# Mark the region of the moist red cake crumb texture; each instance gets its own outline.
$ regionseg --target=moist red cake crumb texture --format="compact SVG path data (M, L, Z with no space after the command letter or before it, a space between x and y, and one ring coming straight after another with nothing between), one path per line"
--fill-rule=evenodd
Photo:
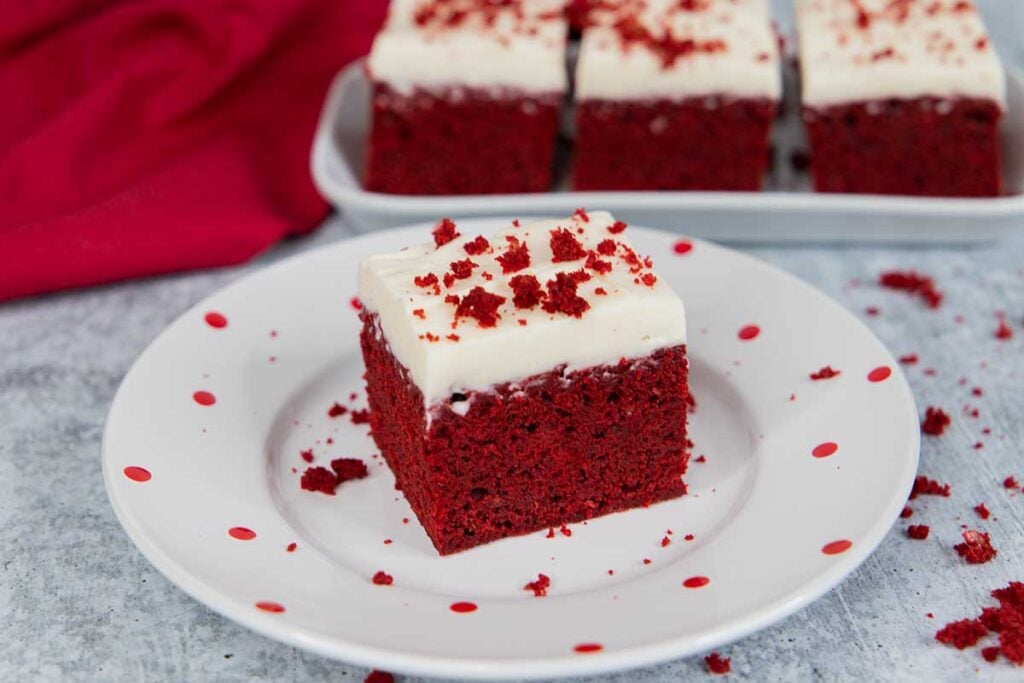
M921 431L925 434L933 436L938 436L943 434L952 421L950 416L946 412L940 408L930 406L926 408L925 417L921 424Z
M926 525L912 525L907 528L907 536L912 539L919 540L926 540L930 532L930 527Z
M407 499L440 554L448 554L502 538L650 504L685 494L686 488L681 478L686 469L687 365L684 346L665 348L643 358L625 359L615 364L568 372L560 367L515 383L496 384L490 391L455 395L433 406L429 420L421 393L383 339L376 314L363 311L361 339L371 413L372 434ZM631 427L637 422L646 425L642 432ZM458 405L468 400L468 410Z
M705 657L705 665L708 671L713 674L723 675L731 672L731 658L723 657L717 652L713 652Z
M318 492L334 496L338 486L347 481L362 479L368 476L368 468L362 460L351 458L340 458L331 461L331 470L321 466L307 468L300 479L300 485L303 490Z
M383 571L377 571L373 576L371 580L373 584L377 585L388 586L393 584L393 577L389 574Z
M935 634L935 639L944 644L961 649L973 646L991 634L997 636L998 644L985 647L980 652L986 662L995 662L1002 654L1010 663L1020 666L1024 665L1024 582L1012 581L1006 587L992 591L991 595L999 602L998 606L985 607L977 618L954 621L946 625Z
M998 553L991 543L989 534L973 530L967 530L962 533L963 542L954 546L958 554L969 564L982 564L991 561Z
M930 495L946 497L950 497L950 485L941 483L937 481L924 476L918 476L915 480L913 486L912 491L909 497L912 500L921 495Z
M483 194L545 191L551 185L555 143L561 100L560 95L542 96L488 89L456 88L429 91L418 88L409 94L399 93L381 82L373 86L373 120L367 150L365 185L368 190L396 194Z
M576 190L722 190L753 191L761 188L768 161L768 137L777 106L769 100L712 98L700 97L677 101L660 99L644 101L587 100L577 103L577 132L572 163L572 184Z
M912 271L890 271L882 273L879 277L879 285L886 288L905 291L920 298L929 308L936 309L940 307L944 297L943 293L937 289L933 278L923 275L911 270Z
M947 100L924 97L855 103L819 108L805 108L804 117L812 151L810 166L815 189L820 192L987 197L999 195L1001 191L998 125L1002 113L995 101L967 98Z
M532 591L535 597L544 597L547 595L547 591L551 584L550 578L546 575L542 573L539 573L536 580L526 583L523 589L527 591Z

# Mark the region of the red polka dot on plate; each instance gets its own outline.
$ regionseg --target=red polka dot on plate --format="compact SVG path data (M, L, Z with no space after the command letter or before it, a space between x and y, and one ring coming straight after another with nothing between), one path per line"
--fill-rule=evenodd
M841 540L837 540L826 544L821 548L821 552L827 555L835 555L840 554L848 550L853 545L851 541L843 539Z
M216 397L211 392L203 390L194 392L193 398L196 403L203 406L210 406L216 403Z
M228 324L227 318L219 312L212 311L207 313L204 318L205 322L211 327L217 329L225 328Z
M710 578L703 576L694 576L684 580L682 586L693 589L704 587L710 583Z
M141 483L149 481L152 475L147 469L135 466L129 466L124 468L123 473L130 480Z
M603 651L603 645L596 643L582 643L577 645L573 648L576 653L583 654L591 654Z
M693 245L690 241L686 240L679 240L674 243L673 248L674 253L678 255L683 255L688 253L693 250Z
M260 601L255 604L256 607L261 610L272 613L281 613L285 612L285 607L279 603L270 601Z
M839 448L838 444L831 442L825 442L816 446L812 451L813 458L823 458L828 457L836 453Z
M257 534L253 531L245 527L233 527L227 531L230 536L235 539L243 541L248 541L254 539Z
M453 603L450 606L451 611L458 613L469 613L477 610L477 606L475 603L462 601Z
M753 340L755 338L760 334L761 330L757 325L747 325L740 329L738 333L739 339L745 341Z
M891 376L892 372L891 368L887 366L880 366L868 372L867 379L871 382L876 383L881 382L887 379Z

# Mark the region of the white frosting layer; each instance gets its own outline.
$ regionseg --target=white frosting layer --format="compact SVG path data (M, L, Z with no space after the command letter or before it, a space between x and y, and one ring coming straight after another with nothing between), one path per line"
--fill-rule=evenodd
M484 390L496 384L521 380L565 364L571 370L616 363L622 358L644 357L659 349L686 343L685 314L682 301L660 278L651 286L633 281L640 275L652 273L648 267L635 274L620 254L602 258L614 264L611 272L601 274L589 269L592 279L579 285L578 294L591 305L578 319L563 313L549 314L540 308L516 309L508 280L515 275L534 274L542 286L557 273L583 269L585 260L552 263L551 231L561 226L570 229L585 249L591 250L608 237L628 246L627 232L612 235L607 228L615 222L607 212L594 212L586 223L581 218L541 221L508 228L488 238L493 252L470 257L462 246L476 236L468 233L437 249L433 243L366 259L359 270L359 296L367 310L378 313L381 330L396 359L407 369L429 405L449 398L453 392ZM501 317L495 327L483 328L473 318L461 318L456 328L452 329L455 307L443 300L448 293L463 296L477 285L507 299L498 310ZM468 258L480 265L468 279L456 280L449 290L442 283L440 295L414 284L414 277L434 273L441 279L451 262ZM505 275L495 258L507 249L506 234L527 243L531 259L530 267ZM439 336L438 342L422 338L428 334ZM594 292L599 286L608 293L602 297ZM483 277L484 271L494 276L490 281ZM421 308L423 319L413 313ZM458 342L446 337L456 333Z
M799 36L803 103L811 107L893 98L944 97L973 97L993 100L1005 107L1005 77L999 59L991 45L981 18L975 9L957 9L960 0L908 0L902 4L887 0L796 0L797 26Z
M679 0L624 0L616 10L595 13L592 17L595 24L584 29L576 73L576 99L634 100L656 98L678 99L717 95L741 98L766 98L777 101L781 94L781 71L777 39L772 29L765 0L704 0L695 3L696 9L683 10ZM669 33L678 48L686 40L694 41L695 51L671 58L672 51L650 46L641 40L625 40L619 27L624 19L638 22L641 29L657 39Z
M478 9L480 0L393 0L385 27L375 38L368 60L368 69L373 80L385 83L399 92L408 93L417 88L433 89L446 87L505 88L532 93L564 93L568 86L565 60L568 27L563 13L565 0L521 0L487 14ZM417 22L417 14L434 5L443 6L436 20ZM466 18L453 26L445 23L446 12L467 9Z

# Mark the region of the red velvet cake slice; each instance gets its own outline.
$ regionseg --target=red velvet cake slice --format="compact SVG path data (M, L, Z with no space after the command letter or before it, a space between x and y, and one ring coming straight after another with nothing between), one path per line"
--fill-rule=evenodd
M571 182L577 190L759 190L768 166L769 134L782 90L778 44L764 0L626 0L622 2L591 3L582 37L576 73L577 129Z
M622 231L627 227L604 212L588 214L581 210L573 218L512 225L492 236L463 235L451 220L437 224L433 243L367 259L360 267L359 295L363 304L361 337L373 436L406 498L440 554L448 554L494 540L666 500L686 493L682 478L687 462L687 373L685 315L682 301L652 270L650 260L635 253Z
M973 2L962 0L797 0L803 112L811 147L811 171L816 191L827 192L952 196L994 196L1002 192L998 124L1006 105L1004 72Z
M565 56L568 29L562 0L393 0L385 26L375 39L367 65L373 89L371 131L368 143L364 184L368 190L397 194L460 194L533 192L547 190L551 184L555 142L562 99L567 88Z

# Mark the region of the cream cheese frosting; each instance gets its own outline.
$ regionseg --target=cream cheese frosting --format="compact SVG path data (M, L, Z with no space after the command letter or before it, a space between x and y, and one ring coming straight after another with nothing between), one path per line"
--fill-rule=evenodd
M637 100L657 98L677 99L706 96L780 99L782 86L779 49L765 0L624 0L591 12L589 25L584 29L576 72L576 100Z
M514 0L498 3L481 0L392 0L385 27L375 38L367 63L370 78L406 95L417 88L430 89L453 87L496 88L543 94L562 93L567 90L566 51L568 27L564 12L566 0Z
M925 96L993 99L1005 108L1005 78L1002 66L990 42L982 19L972 3L960 0L796 0L803 102L806 106L815 107L892 98L912 99Z
M652 269L650 261L632 251L624 225L605 212L579 212L571 218L510 225L485 239L489 246L483 250L477 235L456 227L462 235L439 247L431 243L365 259L359 269L358 294L366 310L377 314L383 338L424 396L427 406L449 398L452 393L485 390L496 384L519 381L563 365L572 370L617 363L622 358L642 358L657 350L686 343L685 309L680 298ZM533 276L546 293L557 291L557 280L565 281L581 271L588 279L576 283L572 306L555 307L556 293L529 309L517 306L513 277ZM497 319L457 317L456 296L461 303L476 288L504 299L496 308ZM499 259L512 249L521 255L523 244L529 253L529 265L508 273ZM457 280L450 273L465 270L465 260L474 262L469 276ZM554 246L563 259L585 252L586 256L556 262L553 240L573 253Z

